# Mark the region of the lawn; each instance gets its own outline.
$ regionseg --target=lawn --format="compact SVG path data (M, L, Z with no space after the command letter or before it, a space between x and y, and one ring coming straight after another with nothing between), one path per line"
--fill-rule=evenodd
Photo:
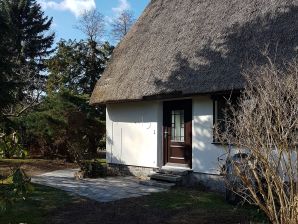
M33 184L33 189L34 189L27 199L25 200L20 199L7 208L8 209L4 213L0 211L0 223L29 223L27 224L36 223L44 223L48 216L49 212L54 209L62 207L67 204L76 202L78 200L83 200L78 197L72 196L63 191L48 187L39 185ZM21 166L22 169L30 176L37 175L43 173L61 169L70 168L76 168L77 166L71 163L67 163L61 160L28 159L0 159L0 174L1 178L0 191L4 191L11 183L13 177L5 178L10 175L13 168Z
M255 223L264 223L266 219L264 215L254 207L248 206L235 206L228 204L222 196L212 192L199 191L195 189L178 188L167 192L158 193L151 195L148 199L147 207L151 207L158 208L165 211L170 210L178 212L171 217L167 223L172 223L170 224L179 223L247 223L251 222Z
M0 212L0 223L12 223L10 224L18 223L39 224L44 223L49 217L49 213L53 210L58 208L62 208L66 205L70 203L74 203L83 199L79 198L68 194L63 191L52 188L39 185L33 185L34 189L33 191L26 200L20 199L7 208L6 212ZM1 190L7 186L1 186Z
M179 188L173 189L167 192L156 193L148 196L136 198L126 199L109 203L100 203L70 195L63 191L48 187L38 185L34 185L35 189L27 200L19 200L14 204L5 212L0 215L0 223L26 223L30 224L49 223L61 224L64 223L80 224L89 223L108 223L113 224L126 223L131 224L142 223L166 223L170 224L187 223L248 223L250 221L263 223L264 217L256 209L236 207L226 203L222 197L214 193L200 191L193 189Z
M175 224L186 223L223 223L263 223L266 219L256 208L248 207L234 206L227 203L222 196L215 193L203 191L195 188L175 188L167 192L155 193L148 196L126 199L108 203L100 203L87 199L71 195L63 191L52 188L34 184L34 190L26 200L19 200L8 208L6 212L0 214L0 223L17 223L38 224L42 223L55 224L69 223L76 224L95 224L102 223L117 224L121 223L134 224L140 223L144 224L159 223ZM9 166L16 164L21 165L31 174L72 167L74 164L67 164L61 161L33 160L0 160L0 171L4 170ZM0 191L7 185L0 185Z

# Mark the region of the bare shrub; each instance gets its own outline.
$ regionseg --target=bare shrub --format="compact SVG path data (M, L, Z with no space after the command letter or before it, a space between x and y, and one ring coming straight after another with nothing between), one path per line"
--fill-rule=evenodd
M278 68L269 60L268 65L254 69L246 74L247 86L240 98L237 106L231 106L232 116L227 117L226 122L227 129L224 133L217 132L218 137L225 146L230 145L227 147L228 155L228 161L231 163L235 177L240 185L237 189L236 193L248 202L257 205L267 215L271 222L276 223L298 223L298 191L297 178L298 168L297 164L298 134L298 64L295 62L288 64L283 68ZM245 154L248 156L241 156L236 160L231 159L237 152L239 156ZM232 183L228 177L229 187L235 187L235 181Z

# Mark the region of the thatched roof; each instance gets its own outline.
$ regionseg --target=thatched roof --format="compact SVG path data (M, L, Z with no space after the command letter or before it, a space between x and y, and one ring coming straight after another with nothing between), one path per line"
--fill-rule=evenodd
M297 55L298 45L298 0L152 0L132 29L114 51L113 56L104 74L97 84L91 98L91 104L125 101L132 101L158 97L185 96L211 93L244 88L243 71L250 68L251 64L260 65L266 63L266 56L271 57L277 64L281 64L292 59Z

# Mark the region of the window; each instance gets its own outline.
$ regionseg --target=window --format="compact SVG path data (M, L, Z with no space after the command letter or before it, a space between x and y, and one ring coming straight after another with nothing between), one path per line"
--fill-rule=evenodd
M171 115L171 141L178 142L184 142L184 110L172 110Z
M219 134L224 132L227 131L227 122L228 118L232 116L231 109L230 111L230 106L228 103L228 98L232 105L233 106L237 105L239 95L226 96L222 95L220 96L215 96L213 99L213 105L214 111L213 115L214 127L215 125L218 129ZM218 140L214 134L213 140L216 144L218 141Z

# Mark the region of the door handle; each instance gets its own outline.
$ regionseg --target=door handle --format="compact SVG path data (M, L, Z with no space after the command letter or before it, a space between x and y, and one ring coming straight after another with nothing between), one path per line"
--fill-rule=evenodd
M168 136L168 132L166 130L164 133L164 137L167 138Z

